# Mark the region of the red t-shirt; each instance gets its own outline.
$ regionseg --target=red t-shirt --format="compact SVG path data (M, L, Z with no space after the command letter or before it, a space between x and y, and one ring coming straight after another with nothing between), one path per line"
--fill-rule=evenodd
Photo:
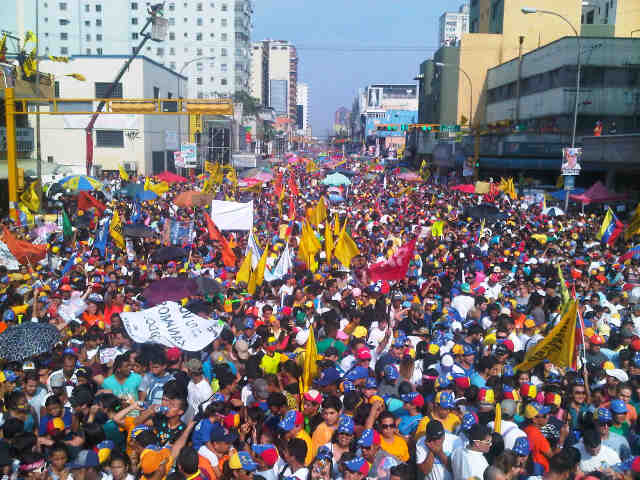
M112 305L110 306L106 306L104 310L104 317L105 325L111 326L111 317L113 314L117 314L122 313L123 309L123 306L119 305Z
M531 424L526 427L523 430L527 435L531 450L533 461L543 466L545 473L549 471L549 463L547 457L542 453L544 452L548 454L551 452L551 447L548 441L537 427Z

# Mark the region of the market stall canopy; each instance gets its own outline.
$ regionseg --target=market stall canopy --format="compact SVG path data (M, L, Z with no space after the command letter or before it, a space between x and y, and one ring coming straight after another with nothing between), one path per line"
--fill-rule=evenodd
M188 181L186 178L176 174L169 171L165 171L155 176L155 178L161 181L165 181L168 183L185 183Z
M337 186L346 185L350 185L351 183L349 179L345 176L339 173L335 173L327 176L322 182L325 185Z
M573 194L569 196L571 199L585 204L609 202L622 201L627 198L627 194L619 194L609 191L599 180L582 194L578 195Z

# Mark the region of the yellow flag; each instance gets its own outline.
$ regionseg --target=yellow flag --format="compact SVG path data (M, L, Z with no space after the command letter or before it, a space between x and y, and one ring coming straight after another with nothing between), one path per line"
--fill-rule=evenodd
M251 271L251 250L249 250L246 255L237 273L235 281L236 281L236 284L243 283L248 284L250 279Z
M169 190L169 185L167 182L163 181L157 184L155 184L149 180L149 178L148 177L145 181L145 185L144 189L153 191L155 193L160 196L161 195Z
M122 232L122 223L120 219L118 211L114 209L114 211L110 225L110 234L112 239L116 246L122 250L126 249L125 248L125 243L124 238Z
M331 226L327 220L325 227L325 247L326 261L328 265L331 265L332 254L333 250L333 237L332 230Z
M234 187L234 188L237 187L238 182L236 173L234 168L231 168L227 174L226 177L231 183Z
M29 186L29 188L24 191L19 200L32 212L38 212L40 208L40 200L38 195L38 191L40 187L40 181L35 179Z
M625 229L624 236L625 240L628 240L634 235L640 231L640 202L635 210L627 228Z
M260 193L262 189L262 183L260 182L261 183L257 183L254 185L240 188L241 191L247 192Z
M307 250L311 255L315 255L322 247L313 230L307 221L305 220L303 224L302 237L303 240L306 244Z
M317 226L324 222L327 217L327 210L324 198L321 197L318 201L316 205L312 210L309 220L313 225Z
M35 224L35 220L33 215L30 210L23 202L19 202L18 205L18 210L23 213L26 220L27 225L31 226Z
M220 164L216 164L216 168L215 172L212 176L214 183L218 184L222 184L223 180L223 169L221 165Z
M360 252L357 246L346 230L346 220L337 242L336 242L334 249L333 254L340 262L344 267L349 268L352 258L360 254Z
M548 242L548 238L547 235L543 234L534 234L530 236L532 238L539 242L540 244L544 245Z
M68 76L73 78L79 81L86 81L86 77L83 75L79 73L73 73L69 74L65 74L65 76Z
M318 354L313 327L312 325L309 330L309 336L305 347L302 378L303 392L300 393L306 393L310 388L314 379L315 379L318 373L318 368L317 364L318 360Z
M444 234L444 230L445 222L443 221L438 221L434 222L431 228L431 233L433 237L437 237L439 238L443 236Z
M494 432L500 434L501 432L501 404L496 402L495 410L494 427Z
M151 186L150 178L148 177L145 178L144 190L150 190L150 184Z
M570 367L572 364L575 346L575 340L577 316L577 302L571 299L569 306L559 322L544 339L528 350L522 363L516 366L517 371L529 371L544 360L548 360L557 367Z
M254 273L255 279L255 285L260 286L263 284L265 271L269 248L269 244L268 242L264 249L261 257L257 265Z
M256 277L257 275L255 271L252 271L250 275L247 287L247 292L251 295L255 294L256 288Z
M118 166L119 170L119 173L120 177L123 181L128 182L129 180L129 176L122 164Z
M560 265L557 265L557 269L559 278L561 295L563 305L568 303L571 299L570 296Z
M333 236L338 237L340 233L341 229L340 227L339 218L337 213L334 213L333 230ZM346 218L345 220L345 225L346 223Z
M215 174L217 169L217 164L215 164L211 162L205 160L204 165L204 170L210 174L211 175Z
M607 211L602 224L598 233L595 237L599 240L601 240L607 231L611 224L615 222L614 217L614 215L610 207Z

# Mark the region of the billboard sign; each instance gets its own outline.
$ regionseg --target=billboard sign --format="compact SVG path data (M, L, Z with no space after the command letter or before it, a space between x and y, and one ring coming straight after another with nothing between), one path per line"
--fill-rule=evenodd
M181 150L180 150L182 162L184 163L184 168L195 168L198 166L197 157L197 147L195 143L187 143L181 145Z
M581 170L581 166L580 162L582 157L583 148L570 148L566 147L568 148L563 148L563 161L561 167L561 176L575 176L579 175Z

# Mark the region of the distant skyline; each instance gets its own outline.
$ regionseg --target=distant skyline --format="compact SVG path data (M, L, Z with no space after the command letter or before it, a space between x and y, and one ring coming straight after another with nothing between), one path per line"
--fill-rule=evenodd
M422 0L387 1L379 0L323 0L256 0L252 40L257 41L267 38L289 40L297 47L299 60L299 80L310 85L311 121L314 136L324 136L332 129L335 110L342 106L350 109L358 89L372 83L413 83L422 62L431 57L437 48L438 36L438 18L446 11L456 11L469 0L441 0L430 2Z

